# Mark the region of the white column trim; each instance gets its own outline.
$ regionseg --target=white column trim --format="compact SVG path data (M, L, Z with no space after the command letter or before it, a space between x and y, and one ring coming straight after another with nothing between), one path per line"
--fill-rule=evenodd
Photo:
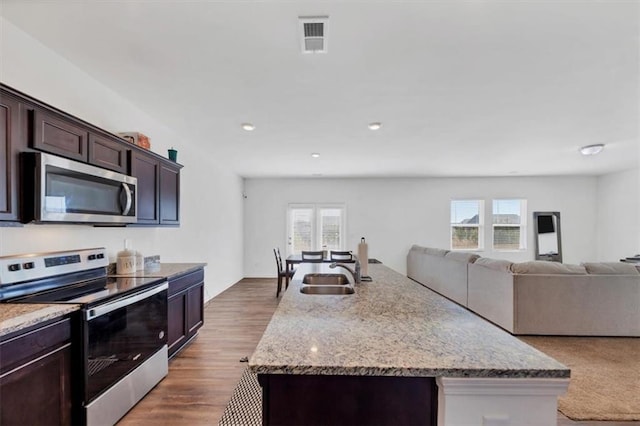
M568 390L569 378L463 378L437 377L436 381L438 388L438 426L557 426L557 398Z
M520 395L554 395L558 396L566 393L569 383L569 378L456 378L438 377L436 380L438 387L443 391L445 395L465 394L478 395L499 395L503 394Z

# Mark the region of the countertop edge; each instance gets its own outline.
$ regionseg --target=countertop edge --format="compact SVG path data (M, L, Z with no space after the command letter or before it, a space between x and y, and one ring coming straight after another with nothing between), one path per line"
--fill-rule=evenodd
M2 310L0 313L0 339L8 335L49 320L61 317L80 309L80 305L76 304L1 304Z

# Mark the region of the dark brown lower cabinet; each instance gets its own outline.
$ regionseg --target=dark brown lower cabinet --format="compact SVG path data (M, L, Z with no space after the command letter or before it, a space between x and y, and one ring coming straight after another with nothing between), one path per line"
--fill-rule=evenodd
M168 303L168 335L169 357L173 356L185 346L191 339L195 337L199 329L204 324L204 269L197 270L169 280Z
M3 426L16 425L70 425L75 423L72 392L73 378L72 372L71 323L69 317L8 338L0 343L0 422Z
M305 425L309 426L350 425L354 426L359 425L395 426L410 425L437 426L437 386L433 377L358 376L263 374L258 374L258 380L263 390L263 425Z

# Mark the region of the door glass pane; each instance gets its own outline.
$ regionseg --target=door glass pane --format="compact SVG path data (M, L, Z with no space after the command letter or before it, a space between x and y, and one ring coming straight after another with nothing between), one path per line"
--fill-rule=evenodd
M297 254L304 250L313 250L312 243L313 213L313 208L292 208L290 211L291 228L290 232L291 252Z
M339 250L342 248L341 239L342 209L336 208L322 208L319 213L320 226L321 246L322 249L331 250Z

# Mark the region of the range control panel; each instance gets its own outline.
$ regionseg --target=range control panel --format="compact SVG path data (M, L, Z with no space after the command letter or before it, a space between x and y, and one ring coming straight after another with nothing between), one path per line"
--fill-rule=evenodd
M100 267L104 267L108 265L108 258L105 247L79 250L45 253L28 254L0 257L0 285L6 285L69 273L92 269Z

